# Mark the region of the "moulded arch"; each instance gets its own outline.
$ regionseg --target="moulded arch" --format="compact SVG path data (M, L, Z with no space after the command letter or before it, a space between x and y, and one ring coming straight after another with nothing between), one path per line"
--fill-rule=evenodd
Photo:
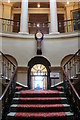
M16 65L18 66L18 62L17 62L16 58L9 54L5 54L6 57L12 62Z
M61 66L63 66L73 55L74 54L70 54L68 55L67 55L63 58L62 58L61 62Z

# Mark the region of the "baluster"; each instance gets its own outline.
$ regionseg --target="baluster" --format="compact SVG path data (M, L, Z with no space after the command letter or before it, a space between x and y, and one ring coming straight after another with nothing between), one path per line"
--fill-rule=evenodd
M77 75L79 72L79 56L77 56L77 61L76 65L77 69Z
M4 76L4 57L2 57L2 79Z
M2 32L4 32L4 20L2 20Z
M12 32L11 29L11 20L10 23L10 32Z
M34 22L32 26L35 27L36 27L36 24Z
M11 32L13 32L13 27L14 29L13 25L13 21L11 21Z
M69 63L70 68L69 73L70 71L70 80L71 78L71 70L72 66L71 65L71 60Z
M17 34L19 31L19 22L17 22Z
M9 81L9 61L7 64L7 77Z
M43 26L44 29L45 26L44 22L42 26Z
M74 75L73 73L74 69L73 64L73 60L71 60L71 79L73 79Z
M2 55L0 53L0 79L2 76Z
M79 59L79 71L78 71L80 74L80 49L79 51L79 55L78 53Z
M76 67L75 56L74 59L74 77L76 77Z
M9 81L11 78L11 63L9 61Z
M5 74L6 79L8 79L7 75L9 75L7 73L8 69L7 60L5 61L6 63L5 67L6 71L5 69L6 73Z
M9 21L7 19L7 32L9 32Z
M69 62L68 65L68 74L70 80L71 78L71 62Z
M4 58L4 78L6 78L6 62Z
M76 71L76 76L78 73L78 55L76 55L75 63Z
M5 32L7 32L7 20L5 20Z

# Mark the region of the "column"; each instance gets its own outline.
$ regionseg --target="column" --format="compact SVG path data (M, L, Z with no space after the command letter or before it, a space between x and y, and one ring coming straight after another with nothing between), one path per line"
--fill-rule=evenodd
M24 34L28 34L28 0L22 0L21 13L21 18L20 29L20 33Z
M57 11L56 4L56 0L50 0L50 16L51 22L51 26L50 30L51 30L50 34L59 34L58 30L57 17Z

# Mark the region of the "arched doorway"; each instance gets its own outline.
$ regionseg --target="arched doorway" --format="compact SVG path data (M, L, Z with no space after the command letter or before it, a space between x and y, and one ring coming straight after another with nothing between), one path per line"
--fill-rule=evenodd
M42 90L47 89L47 70L45 66L41 64L37 64L33 66L31 70L31 88L35 90L35 89L38 90Z
M36 56L30 60L28 64L28 88L30 89L37 90L35 89L40 90L42 90L49 89L51 85L50 78L50 68L51 64L50 63L45 57L41 56Z

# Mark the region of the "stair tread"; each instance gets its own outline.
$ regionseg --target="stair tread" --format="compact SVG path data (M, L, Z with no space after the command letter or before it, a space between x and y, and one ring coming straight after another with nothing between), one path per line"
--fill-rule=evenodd
M9 114L7 114L7 116L8 120L9 120L13 119L12 120L16 119L14 120L30 119L30 120L34 118L35 119L39 119L43 118L45 119L50 118L56 120L57 120L57 117L60 120L63 118L66 119L66 117L72 118L73 117L73 113L70 112L70 106L71 105L67 104L67 98L64 96L62 95L65 93L58 90L34 90L36 91L32 90L22 90L14 93L16 94L14 95L18 95L13 98L13 103L10 107L11 109ZM58 88L62 88L60 85ZM19 96L22 95L24 96Z
M44 94L51 94L49 95L54 94L64 94L64 92L60 92L58 91L49 93L47 92L40 92L42 93L38 92L40 93L36 92L31 93L33 92L26 92L20 91L22 92L15 92L15 94L32 94L30 95L37 94L41 94L39 95Z
M31 104L14 104L10 106L12 107L25 108L46 108L44 107L48 108L52 108L55 107L53 108L60 107L70 107L70 105L66 104L35 104L37 105Z
M54 91L50 90L23 90L19 93L24 94L56 94L60 92L57 90L52 90Z
M69 112L50 112L44 113L46 112L34 112L36 113L32 112L31 113L29 112L11 112L6 116L10 117L8 116L17 117L21 117L25 118L26 116L26 118L33 117L56 117L65 116L63 117L68 116L73 116L73 113Z
M27 97L23 98L25 97L22 97L18 98L13 98L13 100L59 100L68 99L64 97L50 97L52 98L47 97L41 98L41 97L29 98L30 97L26 98Z

